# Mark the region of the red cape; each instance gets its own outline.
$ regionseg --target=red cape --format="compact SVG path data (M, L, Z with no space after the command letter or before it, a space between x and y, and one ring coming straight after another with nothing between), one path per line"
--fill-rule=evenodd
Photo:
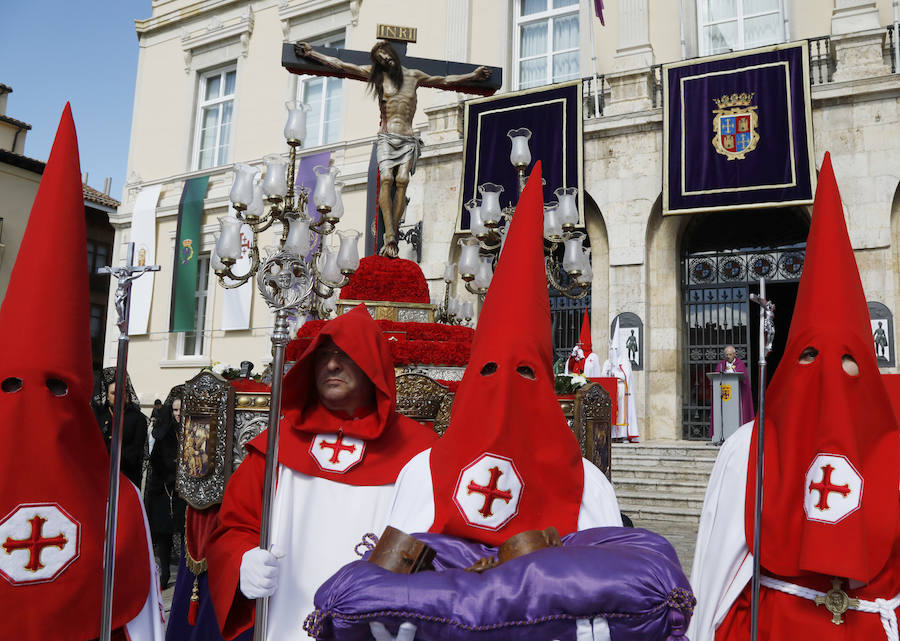
M318 477L349 485L391 485L407 461L419 452L431 446L437 438L433 431L395 412L394 370L388 346L380 330L362 305L327 323L286 376L284 382L283 420L280 427L278 453L279 463L305 475ZM266 433L248 442L248 455L229 481L219 515L219 524L207 546L211 596L225 639L231 639L253 625L255 602L244 597L239 590L241 555L259 545L259 528L265 468ZM360 366L376 387L376 410L361 428L365 432L354 431L356 422L321 409L315 399L313 371L313 353L327 335ZM310 447L318 434L334 434L340 427L345 434L365 440L365 452L361 463L342 473L324 471L310 454Z

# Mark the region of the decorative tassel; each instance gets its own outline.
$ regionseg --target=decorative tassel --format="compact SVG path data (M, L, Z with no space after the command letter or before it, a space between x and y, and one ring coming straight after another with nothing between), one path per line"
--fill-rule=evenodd
M199 605L199 592L198 577L195 576L192 592L190 599L189 608L187 618L189 625L193 626L196 624Z

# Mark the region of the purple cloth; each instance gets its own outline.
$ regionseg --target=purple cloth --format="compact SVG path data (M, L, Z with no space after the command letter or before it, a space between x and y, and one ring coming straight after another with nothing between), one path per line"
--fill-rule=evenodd
M753 420L755 413L749 374L745 363L739 358L735 357L734 366L734 371L745 374L740 383L740 424L742 425L747 422ZM716 400L713 399L710 415L709 437L712 438L714 431L713 427L714 421L714 414L716 410ZM717 365L715 372L721 373L726 371L726 362L723 358Z
M168 623L166 629L165 641L224 641L214 611L211 599L209 597L208 574L204 572L198 579L198 590L199 600L196 625L188 624L188 615L191 595L193 590L194 576L185 564L184 546L182 545L181 554ZM234 641L251 641L253 634L252 628L237 636Z
M416 641L508 640L513 635L520 641L575 640L576 618L607 617L612 638L618 641L683 640L695 601L674 549L664 537L642 529L610 527L579 531L563 538L563 547L542 549L479 574L463 570L481 557L496 556L497 549L453 537L431 534L416 534L436 551L435 570L411 575L395 574L362 560L344 566L319 588L314 598L316 611L307 618L303 628L318 640L369 641L369 622L381 621L394 635L401 622L409 620L417 626Z

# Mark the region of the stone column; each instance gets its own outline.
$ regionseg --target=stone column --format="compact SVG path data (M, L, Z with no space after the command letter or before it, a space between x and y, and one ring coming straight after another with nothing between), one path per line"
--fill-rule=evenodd
M848 81L860 78L880 76L890 74L890 67L884 63L882 54L886 32L879 23L878 10L874 1L851 0L836 0L832 16L832 32L831 43L835 65L834 82Z
M652 79L649 68L654 64L654 56L652 46L649 41L649 9L648 0L619 0L618 27L619 44L614 61L614 72L605 76L610 86L610 100L603 112L605 116L646 110L652 107Z

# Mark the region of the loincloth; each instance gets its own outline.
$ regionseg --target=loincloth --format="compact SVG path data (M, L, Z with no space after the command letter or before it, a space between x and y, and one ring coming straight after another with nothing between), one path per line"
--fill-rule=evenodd
M418 158L424 145L423 141L417 137L380 131L377 135L376 148L376 155L380 171L384 173L393 168L402 164L409 164L409 171L410 175L414 174Z

